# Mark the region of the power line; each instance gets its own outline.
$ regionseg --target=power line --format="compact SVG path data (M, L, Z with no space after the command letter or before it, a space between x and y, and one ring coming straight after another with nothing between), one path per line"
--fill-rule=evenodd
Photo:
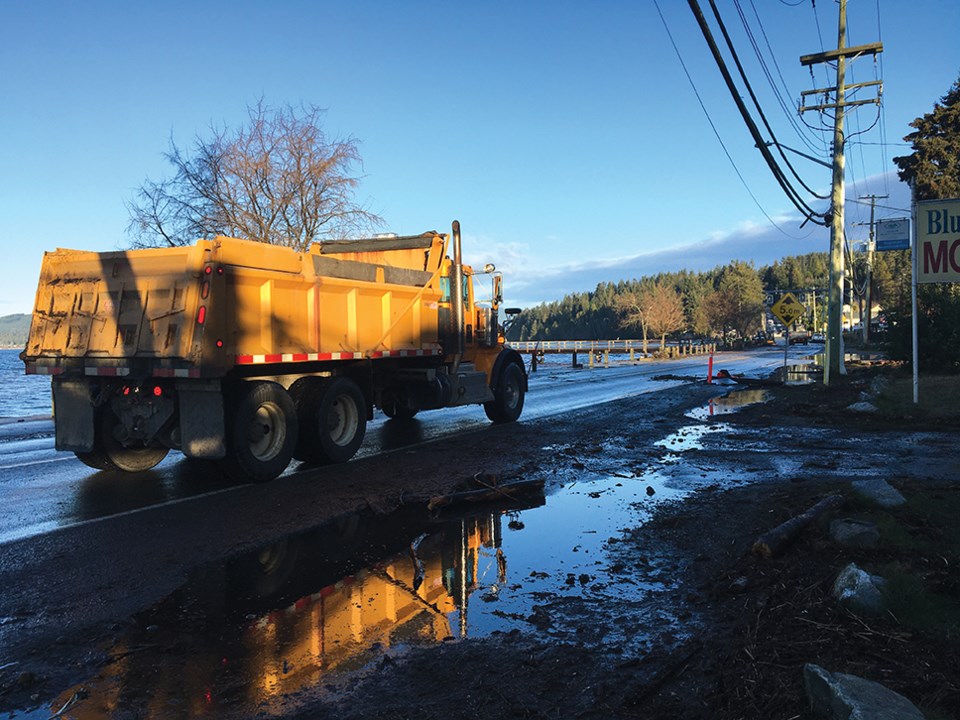
M797 134L812 152L823 151L826 155L828 151L826 144L818 133L809 135L802 129L806 126L798 121L795 107L785 99L772 76L740 4L740 0L734 0L742 22L763 70L785 115ZM755 18L783 90L786 96L791 98L795 95L787 85L781 70L762 21L753 0L749 0ZM814 145L818 138L822 143L822 148Z
M811 195L820 199L828 199L827 195L821 195L812 190L803 180L790 162L777 140L774 132L767 119L747 77L739 57L717 8L714 0L708 0L712 9L728 48L733 58L741 78L773 143L777 148L786 165L797 180ZM791 189L799 198L799 194L791 187Z
M737 90L729 71L703 15L697 0L688 0L689 5L695 17L730 93L760 152L778 183L784 191L788 198L807 219L818 224L826 224L824 217L811 209L803 200L787 180L766 144Z
M885 104L881 100L880 109L880 121L881 147L882 167L886 168L887 164L887 152L886 141L887 135L885 113ZM877 24L878 41L882 41L882 35L880 5L879 0L876 0ZM888 182L886 173L883 173L885 193L889 194ZM883 78L883 59L881 55L879 62L879 69L880 77ZM877 67L875 63L875 79L879 79L876 77Z
M737 166L721 137L717 128L711 117L682 56L671 32L657 0L654 0L654 4L668 37L691 87L708 122L723 151L748 194L761 212L771 225L784 235L792 239L799 240L805 238L790 234L777 224L765 210L750 188Z

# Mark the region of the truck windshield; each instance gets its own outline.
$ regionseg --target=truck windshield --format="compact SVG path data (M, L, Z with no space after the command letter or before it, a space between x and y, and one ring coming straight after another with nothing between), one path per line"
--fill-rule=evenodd
M451 278L447 277L441 277L440 280L441 302L450 302L451 298ZM463 291L463 298L465 303L469 303L469 287L472 280L472 276L464 274Z

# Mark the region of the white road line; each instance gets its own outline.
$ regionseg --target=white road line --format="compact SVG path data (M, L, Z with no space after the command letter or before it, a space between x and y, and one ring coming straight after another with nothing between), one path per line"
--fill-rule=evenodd
M71 455L67 456L59 457L44 460L40 460L8 465L0 465L0 470L24 467L35 465L44 464L74 460L75 458Z

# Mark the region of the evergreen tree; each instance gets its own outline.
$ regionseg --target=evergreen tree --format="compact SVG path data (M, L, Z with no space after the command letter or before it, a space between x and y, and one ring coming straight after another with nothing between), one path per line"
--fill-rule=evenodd
M913 152L909 155L894 158L900 179L913 187L916 201L960 197L960 78L930 112L909 123L915 130L903 139L912 144Z

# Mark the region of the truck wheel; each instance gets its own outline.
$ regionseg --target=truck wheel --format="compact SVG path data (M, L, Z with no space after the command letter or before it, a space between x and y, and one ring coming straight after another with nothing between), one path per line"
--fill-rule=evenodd
M497 382L493 400L484 404L484 409L488 418L495 423L501 423L512 422L518 419L521 414L524 403L524 381L522 371L518 365L511 362L502 369Z
M366 404L362 391L353 381L339 376L324 384L313 397L313 402L304 405L304 437L299 449L307 462L318 464L328 464L346 462L356 453L363 441L366 425Z
M297 414L293 401L283 387L276 383L264 381L242 383L234 399L231 416L226 427L227 455L224 461L226 473L232 478L239 481L265 482L273 479L282 473L292 459L298 432Z
M111 410L105 409L102 413L100 421L99 436L96 441L97 446L93 452L88 454L94 456L91 460L97 461L106 460L107 466L98 469L111 470L118 470L132 473L145 471L151 469L157 465L167 456L169 449L165 447L126 447L117 440L114 431L119 421Z

